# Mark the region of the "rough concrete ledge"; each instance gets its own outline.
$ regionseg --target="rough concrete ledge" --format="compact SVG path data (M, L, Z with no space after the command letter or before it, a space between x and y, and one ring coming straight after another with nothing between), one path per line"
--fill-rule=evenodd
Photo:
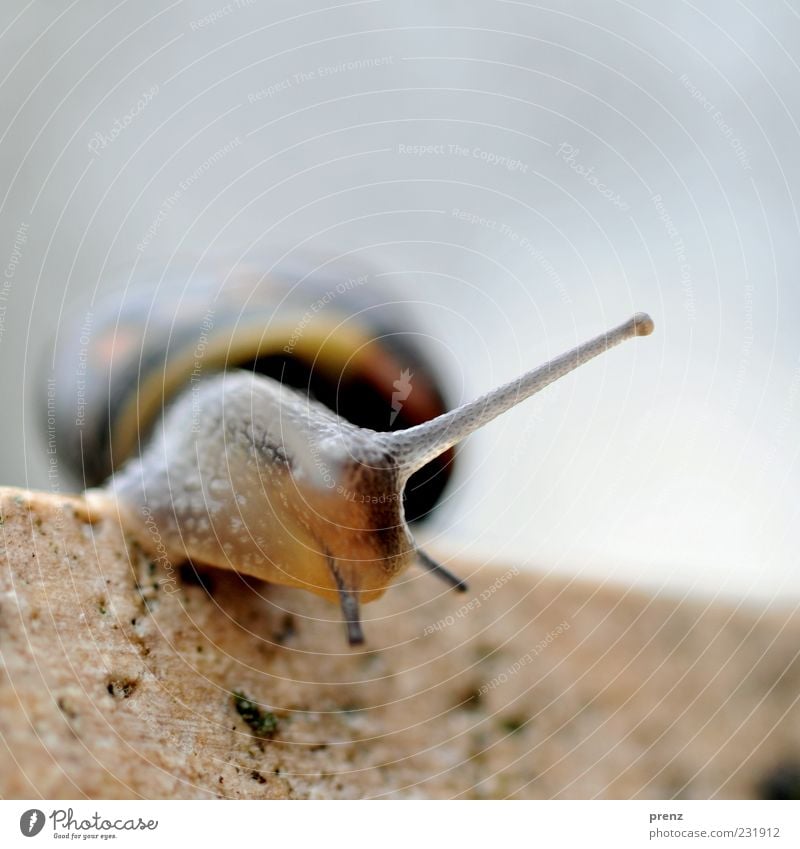
M660 598L506 570L477 569L466 597L446 592L427 575L413 574L365 611L368 646L354 652L345 645L338 610L305 593L269 586L229 573L154 563L108 513L89 519L82 499L5 489L0 491L0 707L0 795L7 797L294 798L422 797L429 798L750 797L800 791L796 764L800 762L800 618L786 611L754 611Z

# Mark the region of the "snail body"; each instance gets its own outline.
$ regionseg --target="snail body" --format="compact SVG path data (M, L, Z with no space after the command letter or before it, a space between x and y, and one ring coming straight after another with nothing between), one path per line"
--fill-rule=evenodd
M466 585L416 546L403 500L410 481L474 431L570 371L627 338L652 332L652 320L638 313L626 323L460 408L440 413L403 429L380 431L352 423L301 390L254 370L235 369L204 374L174 394L139 455L128 458L103 486L115 498L125 522L146 535L146 524L154 523L170 557L235 570L274 583L302 588L341 604L350 644L363 642L358 606L382 596L394 578L415 563L463 591ZM431 389L429 399L440 395Z
M352 613L354 601L367 602L379 597L414 556L414 545L404 518L396 471L379 445L361 435L367 431L343 422L328 409L272 379L240 370L207 379L195 395L186 392L171 408L145 452L115 475L109 486L132 526L144 515L155 522L169 556L236 570L270 582L300 587L336 602L347 593L355 594L345 613ZM203 426L198 434L184 427L190 413L199 409ZM351 642L361 641L356 617L351 616Z

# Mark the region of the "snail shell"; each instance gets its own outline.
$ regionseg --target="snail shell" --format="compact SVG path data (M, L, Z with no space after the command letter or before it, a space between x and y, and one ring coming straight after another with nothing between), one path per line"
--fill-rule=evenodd
M448 410L441 381L423 345L414 318L369 271L357 266L338 270L319 269L305 276L288 266L267 275L243 266L231 274L208 272L157 286L139 286L111 296L75 324L76 333L61 333L54 358L53 391L48 407L58 459L84 487L97 487L145 447L161 414L188 386L197 389L206 378L224 370L239 369L272 377L313 397L346 420L374 430L398 430L424 422ZM404 495L406 516L411 522L426 517L440 499L453 470L454 452L449 452L410 480ZM197 409L191 416L192 426L197 426Z

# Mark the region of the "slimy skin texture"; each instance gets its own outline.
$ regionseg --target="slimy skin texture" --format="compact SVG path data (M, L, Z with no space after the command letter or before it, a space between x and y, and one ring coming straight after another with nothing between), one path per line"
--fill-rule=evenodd
M639 312L627 322L466 405L420 425L388 434L354 426L303 394L268 377L243 371L228 371L192 384L166 411L141 457L128 463L107 485L128 521L138 526L145 539L154 525L169 557L235 570L274 583L300 587L342 604L351 644L362 643L358 604L379 598L394 578L415 561L459 590L466 586L416 547L403 512L403 492L410 475L473 432L569 372L628 338L652 333L653 321Z

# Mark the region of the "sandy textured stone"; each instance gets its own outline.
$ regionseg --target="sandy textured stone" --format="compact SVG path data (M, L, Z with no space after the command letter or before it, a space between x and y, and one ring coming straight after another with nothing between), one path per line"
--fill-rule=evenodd
M761 793L764 780L779 768L790 775L800 761L800 618L788 610L756 611L640 594L499 569L475 568L466 597L449 592L423 573L410 574L382 600L365 608L367 647L353 651L346 646L337 609L303 592L269 586L231 573L153 562L134 539L124 537L113 515L96 515L90 524L82 499L0 489L0 748L2 797L360 798L365 797L750 797ZM263 735L258 736L236 708L235 691L260 704ZM269 733L270 711L278 725ZM497 676L508 680L486 689Z

